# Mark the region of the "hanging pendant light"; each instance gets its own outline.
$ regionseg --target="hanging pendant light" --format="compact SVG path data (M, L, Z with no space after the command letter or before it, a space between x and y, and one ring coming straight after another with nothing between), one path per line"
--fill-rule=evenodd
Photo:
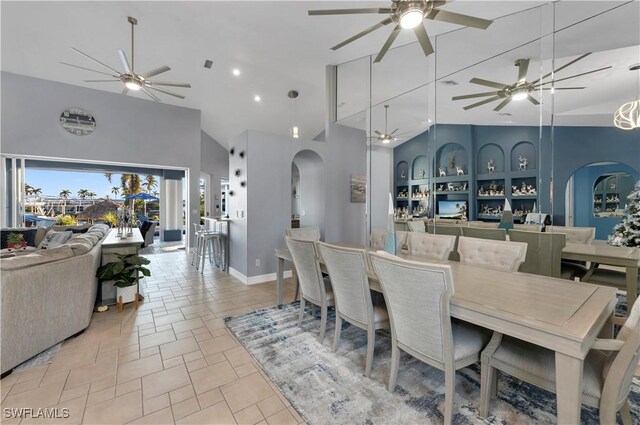
M288 97L290 100L290 108L291 112L290 121L290 136L295 139L299 139L299 128L296 123L296 107L297 97L299 96L299 92L296 90L290 90L288 93Z
M629 102L624 104L615 112L614 117L614 122L615 126L623 130L632 130L640 127L640 99L635 101Z

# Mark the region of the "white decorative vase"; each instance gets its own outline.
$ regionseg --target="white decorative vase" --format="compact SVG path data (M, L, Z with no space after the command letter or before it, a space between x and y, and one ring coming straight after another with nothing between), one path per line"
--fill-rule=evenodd
M116 301L120 301L120 297L122 297L122 303L126 303L135 301L137 292L137 285L133 285L126 287L122 288L120 287L116 287Z

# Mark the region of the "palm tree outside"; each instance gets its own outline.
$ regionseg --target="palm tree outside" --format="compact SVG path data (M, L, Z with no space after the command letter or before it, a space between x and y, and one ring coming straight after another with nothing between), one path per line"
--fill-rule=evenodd
M145 186L146 190L147 193L151 193L151 192L157 185L157 181L155 176L150 174L146 175L145 176L145 181L142 186Z
M63 189L59 194L60 197L64 200L63 205L63 209L62 214L65 215L66 215L66 206L67 200L70 196L71 195L71 191L68 189Z
M89 191L86 189L82 189L78 190L77 194L80 199L86 199L88 195Z
M121 184L122 192L124 196L135 195L141 191L141 180L139 175L135 174L123 174L121 177ZM131 199L130 201L131 207L134 207L135 200Z
M105 178L107 179L109 183L112 183L112 179L113 173L104 173Z
M116 186L114 186L111 188L111 192L114 196L114 198L117 197L120 191L120 187Z

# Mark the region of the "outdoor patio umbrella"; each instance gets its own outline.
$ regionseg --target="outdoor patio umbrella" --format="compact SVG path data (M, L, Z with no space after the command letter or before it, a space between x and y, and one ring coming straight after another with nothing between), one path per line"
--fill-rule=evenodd
M159 201L159 198L143 192L144 193L140 193L133 195L129 195L124 198L127 200L134 199L140 199L144 201L144 214L146 217L146 209L147 201L153 200L154 201Z
M87 220L97 220L101 219L108 212L114 212L123 205L110 199L105 199L85 208L82 212L78 214L78 219Z

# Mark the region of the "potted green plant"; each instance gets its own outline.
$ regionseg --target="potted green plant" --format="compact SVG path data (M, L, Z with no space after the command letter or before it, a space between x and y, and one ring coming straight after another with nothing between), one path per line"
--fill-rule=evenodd
M98 268L96 275L100 279L104 281L112 280L116 289L116 296L119 306L124 303L137 301L138 287L138 282L141 276L150 276L150 270L143 266L150 264L149 260L136 254L116 254L118 261L107 263Z
M19 233L10 233L7 237L7 245L8 251L19 249L25 249L26 247L26 242L23 235Z

